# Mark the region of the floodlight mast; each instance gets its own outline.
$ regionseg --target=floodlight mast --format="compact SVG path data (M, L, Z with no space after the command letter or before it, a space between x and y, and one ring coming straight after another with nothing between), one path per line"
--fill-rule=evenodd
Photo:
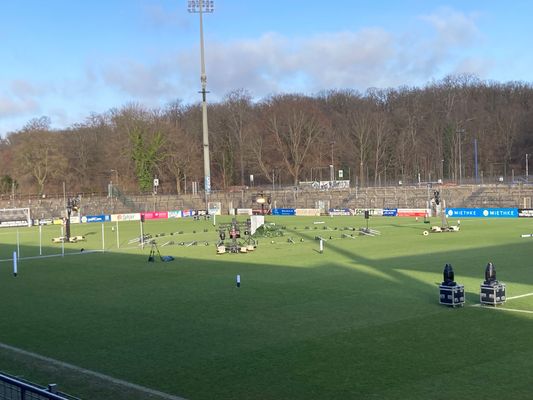
M208 93L206 89L207 83L207 78L205 70L204 45L203 26L203 13L212 13L214 10L214 0L188 0L188 11L191 13L199 13L200 29L200 40L201 62L201 86L202 88L200 92L202 95L202 118L203 140L204 172L204 186L205 194L206 210L208 213L208 196L211 191L210 168L209 143L208 134L207 108L206 95Z

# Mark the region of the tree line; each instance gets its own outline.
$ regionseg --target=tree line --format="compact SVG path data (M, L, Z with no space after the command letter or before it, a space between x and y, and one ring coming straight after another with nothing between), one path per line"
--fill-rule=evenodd
M358 186L439 181L461 183L475 181L491 182L500 177L525 178L526 157L533 149L533 86L522 82L501 83L484 81L472 76L460 75L429 83L423 87L405 87L386 89L370 89L363 93L352 90L331 90L311 96L296 94L279 94L255 102L246 90L235 90L219 101L208 105L209 135L212 186L214 190L223 190L233 186L268 185L296 185L303 181L329 180L332 170L337 180L341 169L343 178ZM128 192L150 192L154 176L161 182L160 190L166 193L183 193L191 190L191 182L203 182L202 121L200 104L187 105L178 100L162 108L150 109L133 103L101 114L92 114L84 121L62 130L51 130L49 117L34 118L21 129L7 134L0 142L0 193L61 193L64 184L70 192L104 192L109 181Z

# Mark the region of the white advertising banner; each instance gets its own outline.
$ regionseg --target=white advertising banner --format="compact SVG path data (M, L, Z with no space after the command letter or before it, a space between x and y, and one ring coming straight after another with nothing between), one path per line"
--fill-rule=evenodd
M112 214L111 217L111 221L115 222L116 221L122 222L125 221L138 221L142 218L140 213L128 213L126 214Z
M320 209L314 209L295 209L295 215L300 216L320 216L321 214Z

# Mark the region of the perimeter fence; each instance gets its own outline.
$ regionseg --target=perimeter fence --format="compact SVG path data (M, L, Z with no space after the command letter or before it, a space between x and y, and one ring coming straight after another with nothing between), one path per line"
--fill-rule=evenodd
M0 373L0 400L80 400L79 398L57 391L57 384L50 384L46 387L40 386L22 379L4 373Z

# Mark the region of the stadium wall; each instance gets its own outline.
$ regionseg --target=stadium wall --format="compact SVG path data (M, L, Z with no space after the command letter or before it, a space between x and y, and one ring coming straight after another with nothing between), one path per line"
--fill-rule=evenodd
M427 208L428 200L432 198L434 190L439 190L441 198L447 207L470 208L494 207L499 208L533 208L533 185L451 186L436 185L430 188L426 186L405 186L374 188L349 188L332 190L287 188L273 191L266 189L262 192L272 195L272 208L314 209L319 208L332 209L359 209L374 208L387 209L410 208ZM129 196L131 202L128 207L116 198L101 196L81 196L81 215L102 215L123 214L166 210L205 209L205 198L202 192L197 195L137 195ZM65 215L65 205L63 196L55 198L31 199L18 198L0 201L0 208L29 207L33 219L60 218ZM252 197L258 193L258 188L235 191L213 192L209 197L209 202L220 202L222 214L228 214L231 209L240 209L253 208Z

